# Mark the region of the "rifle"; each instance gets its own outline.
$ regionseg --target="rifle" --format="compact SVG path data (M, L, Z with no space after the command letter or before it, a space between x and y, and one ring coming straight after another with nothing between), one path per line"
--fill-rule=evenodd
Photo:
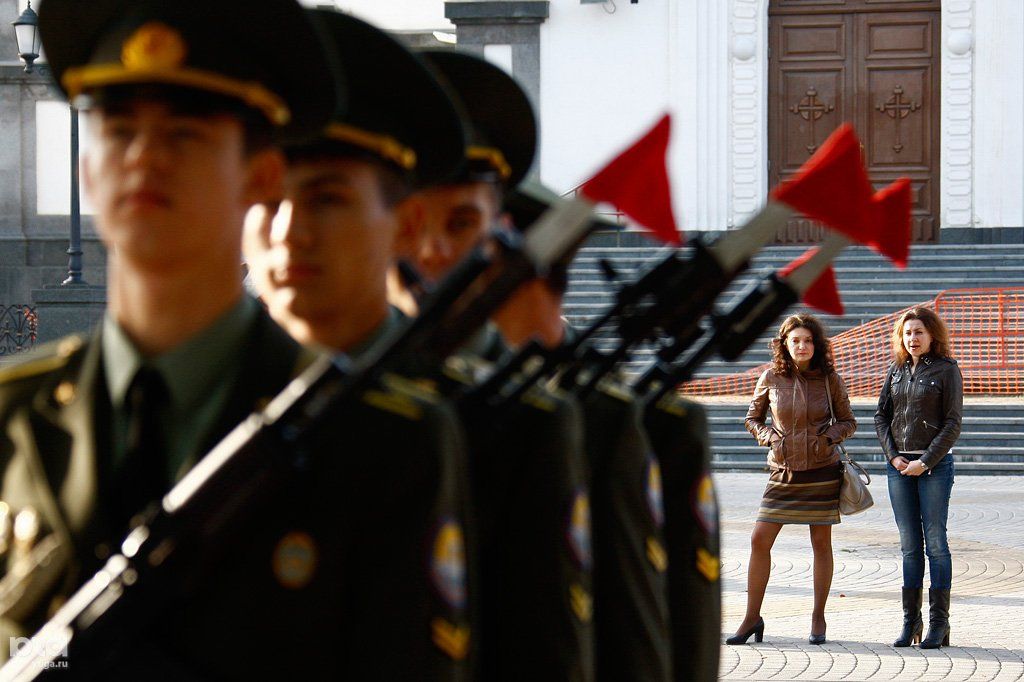
M653 404L668 391L691 378L698 367L716 352L727 361L735 360L791 305L799 300L802 294L821 274L838 253L851 242L839 234L831 234L812 257L787 276L771 273L752 285L726 313L711 315L712 330L682 362L667 366L657 362L647 370L636 385Z
M226 436L156 504L147 509L143 522L132 530L106 565L81 587L34 636L26 654L14 657L0 671L0 680L44 679L62 669L53 667L54 659L67 652L67 667L83 678L101 676L134 634L145 630L177 594L174 587L197 577L209 554L215 554L220 539L232 533L256 510L269 503L289 479L312 464L303 441L345 401L354 399L391 369L412 361L441 361L475 331L516 287L580 245L590 226L590 204L572 201L545 214L522 237L498 233L468 256L424 302L421 315L409 321L393 339L355 365L340 357L319 359L272 400L262 412L252 414Z

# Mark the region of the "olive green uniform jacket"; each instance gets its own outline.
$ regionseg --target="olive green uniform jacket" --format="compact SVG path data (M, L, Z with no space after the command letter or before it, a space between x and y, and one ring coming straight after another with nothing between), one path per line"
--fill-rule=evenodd
M471 635L466 620L465 563L459 504L464 497L459 477L460 432L453 413L427 396L394 386L377 386L306 438L311 465L286 482L269 505L264 505L184 582L157 623L140 633L125 625L130 644L106 679L213 679L327 675L343 679L466 679ZM109 439L99 340L74 337L41 350L34 358L0 374L0 497L13 515L30 508L40 517L39 530L30 542L9 542L6 572L0 584L0 641L33 633L68 595L97 570L118 540L101 526L97 457ZM253 325L229 402L208 437L206 450L279 391L309 357L262 312Z

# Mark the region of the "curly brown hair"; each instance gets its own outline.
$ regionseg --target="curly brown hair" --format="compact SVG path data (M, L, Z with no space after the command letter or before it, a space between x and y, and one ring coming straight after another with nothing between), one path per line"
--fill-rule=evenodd
M934 356L944 358L951 358L951 348L949 331L943 320L933 310L923 307L914 307L903 313L895 323L891 337L891 346L894 359L896 363L901 365L911 358L903 343L903 333L905 324L911 320L918 320L922 322L931 337L931 343L928 354Z
M826 375L835 371L832 348L823 325L816 317L807 313L802 313L788 316L780 327L776 336L768 345L772 353L772 372L779 376L791 376L796 366L786 347L786 338L794 329L803 328L811 332L814 348L814 352L810 364L810 369L819 369Z

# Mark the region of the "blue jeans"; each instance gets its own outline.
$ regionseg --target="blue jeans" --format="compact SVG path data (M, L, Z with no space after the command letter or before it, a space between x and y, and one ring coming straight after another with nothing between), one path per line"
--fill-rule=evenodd
M947 520L950 496L954 478L954 463L950 452L929 472L917 477L902 475L891 463L887 467L887 476L889 496L900 535L901 550L903 558L903 587L908 588L923 588L924 558L927 553L931 589L951 589L952 565L947 536Z

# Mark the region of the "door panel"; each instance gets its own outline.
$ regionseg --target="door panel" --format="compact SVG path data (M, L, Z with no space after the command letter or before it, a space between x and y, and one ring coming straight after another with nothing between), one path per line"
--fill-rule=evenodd
M835 2L816 0L776 0L770 7L769 43L772 51L769 72L769 181L772 186L790 177L837 126L845 121L853 122L861 139L865 163L873 183L879 188L901 176L910 177L913 189L913 240L923 242L938 240L939 92L938 54L939 26L938 2L931 0L843 0ZM795 218L776 236L782 243L804 243L820 241L824 229L805 218ZM877 9L931 9L936 11L871 11Z

